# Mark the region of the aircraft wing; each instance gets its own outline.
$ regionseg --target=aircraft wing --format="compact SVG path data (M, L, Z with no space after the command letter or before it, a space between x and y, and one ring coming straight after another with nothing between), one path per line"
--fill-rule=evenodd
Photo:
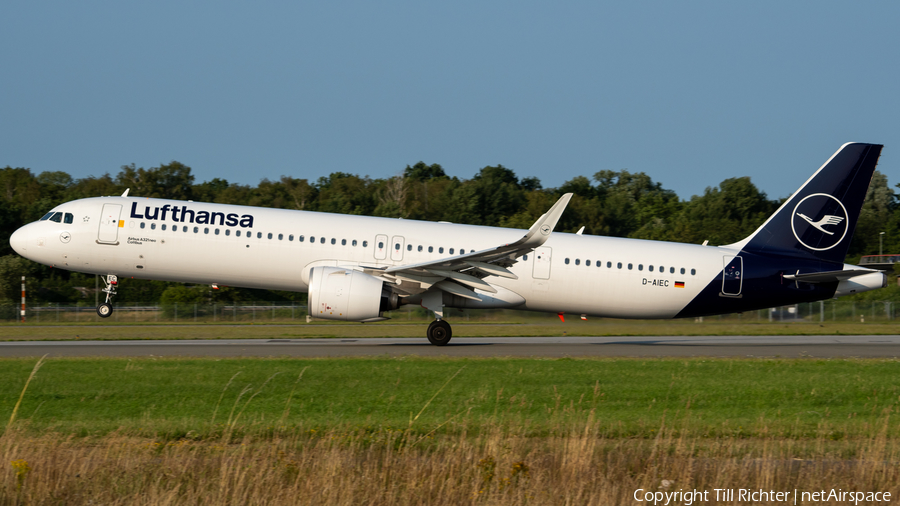
M447 292L467 298L480 300L473 288L495 294L497 290L481 279L488 276L498 276L517 280L516 275L506 268L517 262L519 257L532 251L543 244L550 236L573 194L567 192L555 204L532 225L524 236L517 241L478 251L415 264L393 266L385 269L364 269L367 273L388 279L395 284L394 290L411 295L424 292L433 286Z
M881 271L869 269L852 269L848 270L829 271L800 274L799 271L795 274L791 275L783 275L784 278L790 280L811 283L817 283L836 282L871 273Z

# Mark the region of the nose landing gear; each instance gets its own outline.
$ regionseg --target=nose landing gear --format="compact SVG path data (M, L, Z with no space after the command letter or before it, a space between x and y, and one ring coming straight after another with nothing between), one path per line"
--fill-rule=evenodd
M106 287L100 291L106 293L105 302L101 303L97 308L97 315L104 318L110 317L113 312L113 307L111 303L111 299L117 293L116 290L118 283L116 275L107 275L103 280Z

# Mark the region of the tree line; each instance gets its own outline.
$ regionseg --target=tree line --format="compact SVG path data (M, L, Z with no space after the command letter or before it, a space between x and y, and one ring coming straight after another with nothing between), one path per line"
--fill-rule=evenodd
M9 244L10 234L22 225L37 220L56 205L80 198L120 194L130 187L130 195L231 204L520 228L527 228L564 193L575 193L556 230L573 233L585 226L584 234L695 243L730 244L748 235L782 204L783 199L770 199L746 177L730 178L685 201L643 172L600 170L591 177L578 176L555 188L544 188L537 177L518 178L513 170L501 165L483 167L470 180L448 176L440 165L421 162L406 167L394 177L378 179L338 171L314 181L284 176L277 180L262 179L256 186L233 183L217 178L197 184L190 167L176 161L147 169L126 164L117 174L75 179L63 171L34 173L29 168L0 168L0 302L18 301L20 275L29 276L32 301L39 303L72 303L87 296L94 287L94 277L39 265L15 255ZM900 253L900 204L885 175L876 170L847 256L850 262L865 254L878 254L881 231L885 253ZM205 287L190 288L174 283L129 280L116 301L125 302L201 302L214 296ZM301 300L301 294L229 288L215 293L214 298L231 301L262 300Z

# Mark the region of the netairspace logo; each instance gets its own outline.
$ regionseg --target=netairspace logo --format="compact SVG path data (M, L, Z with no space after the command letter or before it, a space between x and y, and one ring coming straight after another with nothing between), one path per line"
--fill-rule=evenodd
M892 495L890 492L877 492L845 491L841 489L836 489L813 491L780 491L757 489L734 489L716 488L709 490L702 490L654 491L643 489L636 489L633 496L635 501L648 503L657 506L666 506L672 504L681 504L688 506L697 503L703 503L712 501L719 502L759 503L764 502L792 504L805 503L843 503L857 505L861 504L890 503Z

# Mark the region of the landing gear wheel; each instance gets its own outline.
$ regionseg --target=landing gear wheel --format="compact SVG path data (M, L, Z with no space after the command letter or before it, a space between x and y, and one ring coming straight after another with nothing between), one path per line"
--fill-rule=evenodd
M434 320L429 326L427 332L427 336L430 343L437 346L444 346L448 344L452 336L451 326L445 320Z
M113 306L110 304L105 302L100 304L97 308L97 313L99 317L105 318L110 317L113 312Z

